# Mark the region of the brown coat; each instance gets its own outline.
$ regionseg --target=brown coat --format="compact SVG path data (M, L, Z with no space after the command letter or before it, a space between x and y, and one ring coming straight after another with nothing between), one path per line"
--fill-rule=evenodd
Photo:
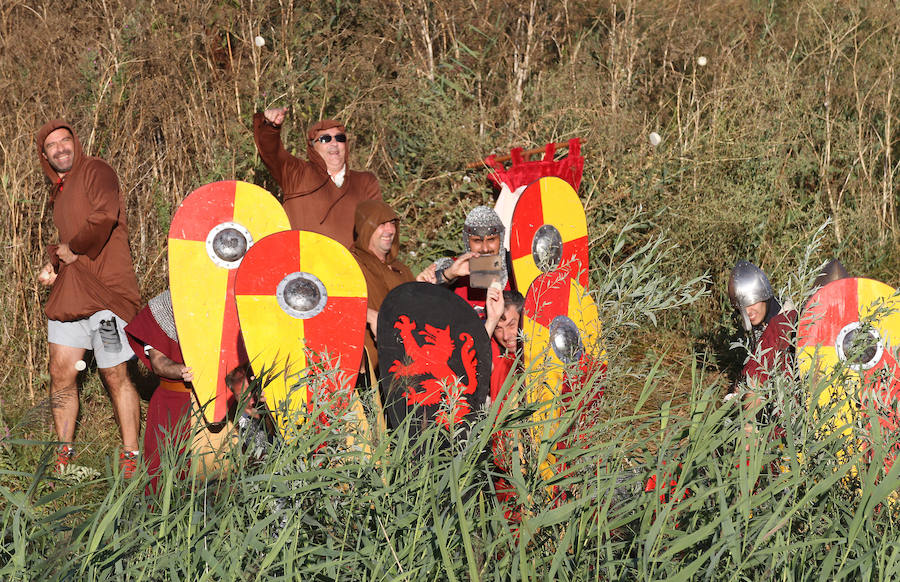
M36 144L41 167L53 185L50 198L60 243L66 243L78 257L74 263L65 266L55 255L56 245L50 245L47 250L58 274L45 307L47 318L63 321L71 321L87 317L107 308L127 322L135 315L141 303L141 299L129 249L126 212L117 177L113 169L101 159L84 155L80 142L69 124L61 120L54 120L43 126L37 133ZM43 144L49 134L59 128L67 128L73 136L74 159L72 167L62 180L43 155Z
M403 283L415 280L411 270L397 258L399 251L399 225L386 261L383 262L368 249L369 242L377 227L382 223L398 219L397 215L390 206L379 200L371 200L358 204L355 214L355 239L350 251L359 264L366 280L368 297L368 308L378 311L386 295L394 288ZM374 336L367 327L365 342L366 348L374 367L377 363Z
M254 136L258 151L264 163L283 191L283 205L292 229L310 231L325 235L348 247L353 244L353 225L355 209L358 203L367 200L381 200L381 193L377 178L370 172L351 171L347 165L343 184L340 188L332 181L326 169L325 162L314 149L310 142L316 131L342 126L336 122L325 123L319 122L311 127L309 133L314 134L307 139L307 162L292 155L283 147L279 128L267 123L263 113L256 113L253 118Z

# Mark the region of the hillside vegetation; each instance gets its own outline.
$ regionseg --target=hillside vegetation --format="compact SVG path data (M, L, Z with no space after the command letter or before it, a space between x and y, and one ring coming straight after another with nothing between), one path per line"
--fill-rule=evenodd
M54 237L46 183L38 163L33 134L47 120L62 116L73 123L87 152L105 158L117 171L126 197L133 258L145 300L167 285L166 234L174 209L191 190L214 180L242 179L279 192L254 150L250 118L257 109L291 106L283 135L301 153L306 124L321 117L341 118L351 133L351 165L377 174L385 197L402 216L404 258L416 271L438 256L458 251L462 218L473 205L493 201L484 170L465 167L487 155L581 136L586 160L581 188L591 235L592 283L604 322L611 370L604 416L593 448L571 462L582 469L564 485L585 493L569 510L542 502L542 484L533 471L527 484L535 501L533 529L519 536L471 495L446 483L419 483L452 500L450 517L441 504L415 499L416 468L387 477L355 458L336 469L308 465L296 452L269 462L301 472L310 510L270 557L240 559L204 576L219 579L258 572L290 578L292 570L332 577L532 577L593 579L606 563L605 578L655 578L679 571L687 580L699 567L708 577L812 577L802 565L822 561L825 578L888 577L898 565L892 510L872 511L890 491L876 470L857 477L871 486L864 497L829 490L848 471L796 465L776 484L743 471L736 482L721 467L742 463L739 431L712 414L735 355L726 351L733 326L723 288L730 268L741 257L761 265L779 289L799 303L818 264L837 256L852 274L898 284L900 230L895 204L900 188L900 16L895 3L774 2L417 0L277 1L5 0L0 7L0 232L5 258L0 265L0 484L9 495L1 499L10 572L25 572L32 556L67 538L84 561L67 567L65 549L41 567L55 576L112 576L143 555L149 578L201 578L202 565L163 554L209 535L190 515L206 509L248 536L232 543L269 557L249 515L297 483L286 476L263 495L259 479L216 490L212 502L194 487L179 497L176 517L141 504L140 487L99 479L56 493L32 474L53 435L47 405L45 291L34 278ZM633 469L629 483L637 488L674 446L695 494L676 515L649 496L619 503L620 469ZM83 461L104 475L117 438L109 404L93 373L83 387L80 440L89 443ZM828 459L840 444L817 436L799 410L796 449L816 443L806 459ZM434 456L433 463L478 490L477 462ZM400 499L434 519L409 530L379 520L402 513ZM409 552L372 563L388 527ZM326 501L347 485L366 494L337 508ZM375 524L378 535L338 532L340 524ZM382 463L409 444L393 443L373 457ZM779 390L815 390L784 378ZM599 459L610 461L600 473L585 470ZM810 543L792 555L786 549L799 540ZM647 138L654 130L663 138L657 147ZM228 547L207 549L221 560ZM735 457L719 457L727 444Z

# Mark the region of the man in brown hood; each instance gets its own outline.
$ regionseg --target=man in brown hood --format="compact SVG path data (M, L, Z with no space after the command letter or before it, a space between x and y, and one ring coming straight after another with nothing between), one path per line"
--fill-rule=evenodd
M354 244L349 250L359 264L366 280L368 297L367 330L365 340L366 350L374 369L377 365L377 353L375 349L375 336L377 332L377 320L378 312L384 299L391 290L403 283L415 280L411 270L397 258L399 247L398 215L389 205L380 200L367 200L358 205L355 212Z
M43 126L36 135L36 146L42 169L52 184L50 199L59 242L48 246L49 262L41 270L38 277L40 284L53 287L44 309L48 319L50 394L55 428L61 445L57 466L62 469L74 454L73 442L79 406L76 374L84 367L83 359L86 349L92 349L101 377L109 392L119 424L124 450L119 458L127 476L133 470L138 452L139 414L139 397L128 375L126 362L134 356L125 338L124 325L136 314L141 302L129 248L125 208L115 171L101 159L84 155L80 142L68 122L55 120Z
M358 203L367 200L381 200L381 193L377 178L370 172L351 171L348 166L349 152L346 129L338 120L320 120L308 128L306 149L308 161L293 156L283 147L280 132L287 108L278 108L256 113L253 119L254 136L258 151L264 163L281 188L283 195L283 205L293 229L311 231L325 235L349 247L353 244L353 216Z

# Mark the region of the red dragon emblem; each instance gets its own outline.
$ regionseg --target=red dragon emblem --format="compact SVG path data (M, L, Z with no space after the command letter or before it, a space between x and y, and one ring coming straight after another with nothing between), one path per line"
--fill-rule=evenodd
M448 364L457 345L448 327L443 329L427 324L417 333L425 341L421 346L413 334L418 326L405 315L401 315L393 327L399 330L405 350L407 364L396 359L388 370L397 377L427 376L416 384L411 384L404 393L407 405L433 405L445 402L451 411L443 410L436 415L435 421L447 427L460 421L472 410L465 396L475 393L477 386L476 366L477 362L472 335L462 332L458 339L462 341L460 353L467 381L465 385Z

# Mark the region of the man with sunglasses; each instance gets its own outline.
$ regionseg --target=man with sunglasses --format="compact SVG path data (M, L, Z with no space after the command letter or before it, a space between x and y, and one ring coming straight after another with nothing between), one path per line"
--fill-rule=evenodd
M288 108L282 107L256 113L253 119L255 143L261 158L281 188L283 195L283 205L293 229L316 232L333 238L349 248L353 243L354 212L358 203L367 200L381 200L380 187L374 173L350 170L348 166L349 150L346 129L339 121L327 119L312 124L307 131L307 161L291 155L285 148L281 139L281 128Z

